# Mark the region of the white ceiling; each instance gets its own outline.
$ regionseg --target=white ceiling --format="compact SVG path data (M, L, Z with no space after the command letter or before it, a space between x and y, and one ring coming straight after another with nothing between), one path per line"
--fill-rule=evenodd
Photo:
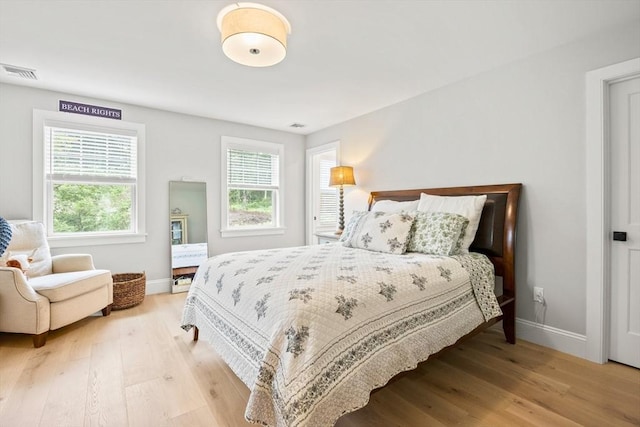
M220 49L220 35L215 24L217 13L231 1L95 1L0 0L0 63L36 69L38 82L0 74L0 82L30 86L305 134L336 124L527 56L562 45L603 30L640 20L640 0L458 0L352 0L265 0L260 2L285 14L292 26L286 59L270 69L245 67L228 60ZM307 125L300 130L289 127L294 122Z

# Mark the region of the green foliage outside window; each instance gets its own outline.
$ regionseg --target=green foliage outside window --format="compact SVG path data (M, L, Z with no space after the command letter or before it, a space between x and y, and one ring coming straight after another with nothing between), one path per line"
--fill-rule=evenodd
M229 189L229 226L252 226L269 225L273 224L273 190L257 190L235 189Z
M96 232L131 231L132 211L132 185L84 184L54 184L53 189L54 201L53 224L55 233Z

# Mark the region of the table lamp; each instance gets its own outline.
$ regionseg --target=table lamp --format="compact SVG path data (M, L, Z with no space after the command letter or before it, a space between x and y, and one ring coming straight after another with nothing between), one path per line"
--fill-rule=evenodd
M344 229L344 205L343 186L353 186L356 184L354 179L353 168L349 166L337 166L330 169L330 178L329 187L339 187L339 227L336 234L341 235Z

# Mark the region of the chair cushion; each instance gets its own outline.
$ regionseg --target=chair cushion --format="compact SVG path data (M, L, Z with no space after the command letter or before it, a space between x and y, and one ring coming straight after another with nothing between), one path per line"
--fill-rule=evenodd
M49 248L43 224L38 222L29 221L27 222L11 223L12 231L12 237L6 251L5 256L16 255L26 255L32 258L32 260L26 275L31 278L40 276L52 274L52 262Z
M110 282L112 273L108 270L88 270L83 271L53 274L32 278L28 282L36 292L48 298L50 302L57 302L66 300L100 288Z

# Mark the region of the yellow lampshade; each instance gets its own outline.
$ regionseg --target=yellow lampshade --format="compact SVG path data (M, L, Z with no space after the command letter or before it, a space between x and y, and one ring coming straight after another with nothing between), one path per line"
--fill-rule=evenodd
M218 15L217 24L221 33L222 49L226 56L239 64L255 67L264 67L274 65L282 61L286 55L287 37L291 30L290 25L286 18L274 9L259 4L241 2L226 7Z
M330 179L329 186L335 187L338 186L352 186L356 184L352 167L348 166L338 166L330 169Z

